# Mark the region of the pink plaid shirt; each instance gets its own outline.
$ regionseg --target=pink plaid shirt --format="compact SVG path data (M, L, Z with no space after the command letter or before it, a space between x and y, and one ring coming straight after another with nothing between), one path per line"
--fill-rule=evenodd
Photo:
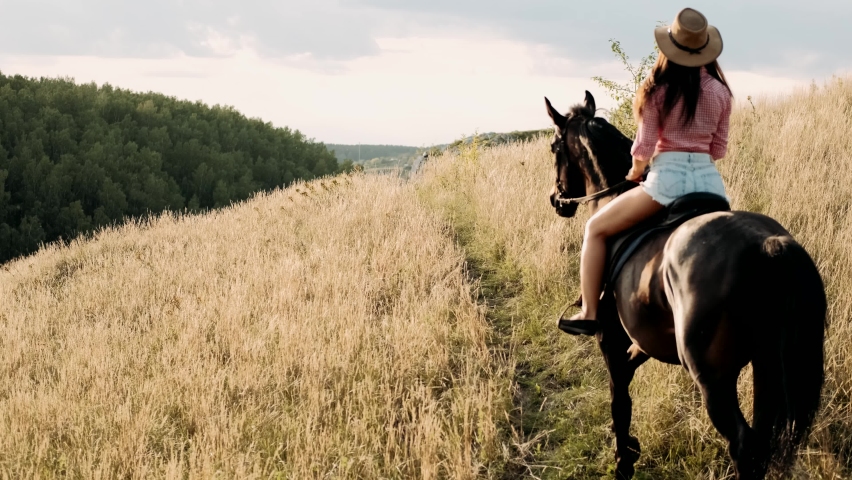
M724 157L727 151L729 128L729 121L732 108L732 98L726 87L701 68L701 88L694 120L685 127L682 120L683 100L677 102L665 121L661 124L660 113L664 101L665 88L658 89L646 103L631 152L633 156L646 161L663 152L686 152L710 154L713 159L717 160Z

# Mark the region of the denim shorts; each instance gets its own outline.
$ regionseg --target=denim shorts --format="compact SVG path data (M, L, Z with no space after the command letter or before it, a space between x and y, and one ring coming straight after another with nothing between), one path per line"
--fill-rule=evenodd
M655 157L652 161L650 170L645 181L641 183L644 190L652 199L665 206L684 195L696 192L707 192L716 194L724 197L730 201L726 194L722 178L709 154L681 152L664 152Z

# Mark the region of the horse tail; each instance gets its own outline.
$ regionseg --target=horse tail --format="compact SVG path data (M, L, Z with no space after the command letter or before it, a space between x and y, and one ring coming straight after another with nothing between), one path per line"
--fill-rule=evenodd
M824 379L824 340L826 321L826 300L823 282L816 266L806 251L788 235L767 237L760 247L759 262L763 264L762 277L765 304L772 306L760 316L760 335L756 337L757 349L753 358L754 378L754 430L763 445L767 446L768 467L783 476L792 467L798 447L807 439L820 403L821 390Z

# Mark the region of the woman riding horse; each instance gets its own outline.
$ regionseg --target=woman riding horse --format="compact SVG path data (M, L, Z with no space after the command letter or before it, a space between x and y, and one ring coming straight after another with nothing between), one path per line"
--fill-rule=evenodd
M606 239L647 219L681 196L694 192L709 192L725 196L725 188L714 162L724 157L727 150L729 120L732 108L732 94L716 60L722 51L722 41L719 31L708 23L700 12L687 8L679 13L670 28L656 28L656 39L660 52L651 72L635 97L634 112L639 127L632 150L633 164L626 179L639 182L650 163L650 171L641 186L624 193L601 208L586 224L580 264L582 311L569 319L561 319L559 326L565 333L594 335L598 329L596 319L606 259Z
M813 259L780 223L761 213L729 210L715 161L725 155L732 96L715 61L722 48L720 34L694 9L681 10L671 27L655 31L661 54L651 74L636 97L635 110L641 128L633 142L605 120L595 116L595 100L587 91L585 102L563 116L545 99L547 110L555 126L553 148L557 183L549 200L560 217L572 218L579 204L589 202L594 214L587 225L581 263L583 312L559 326L574 333L595 333L609 373L616 464L615 475L619 480L632 479L640 452L639 440L631 435L632 403L629 387L637 369L650 358L685 368L700 391L710 420L726 441L737 480L763 480L769 470L786 479L799 448L806 443L819 406L824 378L824 347L827 305L824 285ZM683 214L698 196L727 204L723 208L693 217L674 227L644 231L641 242L630 243L631 254L620 259L618 273L608 280L605 294L600 296L606 238L660 211L667 203ZM738 382L745 366L753 365L753 403L751 424L747 422L738 402ZM638 181L650 160L651 170L641 188L623 189L625 171L629 180Z

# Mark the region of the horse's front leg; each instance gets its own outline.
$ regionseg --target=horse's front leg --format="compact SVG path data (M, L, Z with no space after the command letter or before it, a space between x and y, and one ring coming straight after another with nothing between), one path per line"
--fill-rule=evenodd
M616 320L602 322L603 329L598 335L598 341L608 368L610 377L612 428L616 438L616 478L620 480L627 480L632 478L635 471L634 466L640 455L640 447L638 439L629 434L632 417L632 402L629 392L629 386L638 367L648 359L647 355L641 352L627 353L632 343L621 327L616 315Z

